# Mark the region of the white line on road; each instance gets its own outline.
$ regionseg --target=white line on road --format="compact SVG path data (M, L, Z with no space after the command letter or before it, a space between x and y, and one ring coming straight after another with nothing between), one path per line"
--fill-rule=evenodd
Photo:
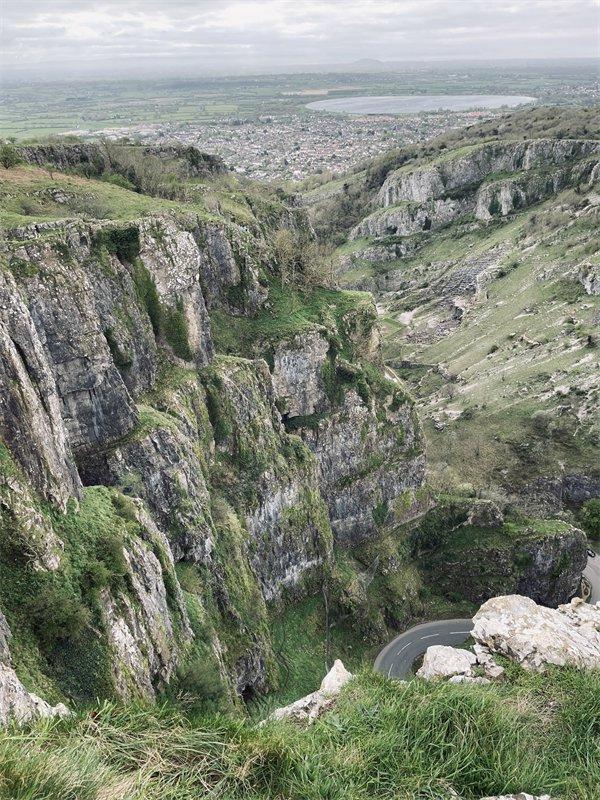
M436 634L431 634L426 636L420 637L420 640L423 640L431 638L437 637L441 634L438 633L434 633Z
M397 652L397 656L398 656L407 648L411 646L412 642L410 642L405 645Z

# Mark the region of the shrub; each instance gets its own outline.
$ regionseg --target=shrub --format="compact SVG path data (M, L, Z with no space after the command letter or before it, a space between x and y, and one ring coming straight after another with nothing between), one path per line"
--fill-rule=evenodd
M580 511L579 516L582 526L588 535L593 538L600 538L600 499L596 499L587 500L583 505Z
M88 625L90 617L89 611L82 603L80 599L63 584L46 582L28 602L28 610L32 623L32 628L41 642L48 647L59 641L77 639Z
M220 376L211 371L205 371L202 375L202 379L206 394L206 406L213 432L215 443L219 444L225 440L231 432L231 428L226 416L223 412L221 401L222 380Z
M109 173L111 174L106 174L101 177L101 180L107 183L109 183L131 191L137 191L137 188L132 182L122 175L115 173Z
M488 207L489 212L493 217L501 213L501 206L498 198L494 196L491 200Z
M178 670L177 675L177 686L179 698L183 701L189 712L193 714L203 714L218 711L226 697L225 689L220 675L217 668L204 656L195 658L189 663Z
M163 310L163 329L166 340L171 346L175 355L184 360L189 361L193 359L193 353L189 344L189 333L188 326L183 307L183 302L179 299L176 304L175 308L167 308Z
M0 148L0 163L7 169L11 168L19 164L22 160L14 146L9 143L5 143Z
M33 198L24 198L21 202L21 209L23 214L27 216L36 216L41 215L43 211L42 207L38 201Z
M380 527L384 525L386 521L388 515L389 509L387 501L383 501L378 502L373 509L372 514L373 520L376 526Z
M125 228L103 228L97 232L94 243L95 247L99 249L103 247L110 253L116 255L119 260L123 261L134 262L140 254L140 248L139 231L136 225Z
M131 365L132 359L130 355L128 355L122 351L116 339L112 328L108 328L103 332L114 362L118 369L125 369Z
M148 314L155 335L160 334L162 311L155 282L147 269L139 259L134 260L134 270L133 277L136 290L139 299L145 308Z

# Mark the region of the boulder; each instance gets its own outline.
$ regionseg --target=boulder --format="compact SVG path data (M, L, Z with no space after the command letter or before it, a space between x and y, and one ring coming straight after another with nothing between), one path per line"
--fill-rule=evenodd
M472 670L477 661L476 656L472 653L466 650L440 645L435 645L428 648L425 654L423 664L417 672L417 676L429 680L454 676L466 676L473 677Z
M586 605L579 597L555 610L540 606L529 598L517 595L509 595L493 598L484 603L474 617L473 638L493 652L507 656L531 670L542 672L547 665L571 665L581 668L600 669L600 603Z
M551 800L550 795L533 796L532 794L524 793L498 796L491 796L480 799L482 800Z
M319 689L287 706L275 709L266 720L279 720L288 718L301 722L311 723L326 710L330 708L343 687L353 676L345 668L341 660L336 659L333 666L324 678Z

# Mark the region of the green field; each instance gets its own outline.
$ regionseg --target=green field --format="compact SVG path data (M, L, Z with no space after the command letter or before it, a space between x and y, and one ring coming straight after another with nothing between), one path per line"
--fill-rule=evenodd
M418 67L410 64L400 71L380 72L342 72L214 77L201 77L190 79L64 82L51 84L35 83L4 84L1 89L0 136L24 139L69 131L94 130L116 127L172 123L178 125L210 123L223 117L230 121L291 113L314 115L305 109L305 104L328 97L369 94L506 93L527 94L555 104L585 104L596 91L594 65L585 61L505 63L500 71L497 65L478 63L460 65L460 70L448 70L447 65Z

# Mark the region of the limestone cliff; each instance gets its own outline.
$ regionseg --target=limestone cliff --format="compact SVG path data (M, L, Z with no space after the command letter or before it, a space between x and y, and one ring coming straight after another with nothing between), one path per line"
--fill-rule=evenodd
M593 140L540 139L521 143L495 142L452 150L423 167L403 167L390 173L381 187L375 201L379 209L367 217L351 232L350 237L398 235L405 236L438 228L470 213L478 220L489 220L495 215L505 216L517 209L531 205L555 194L563 188L579 180L588 180L597 164L600 145Z
M404 526L428 508L423 437L413 401L393 372L382 367L378 314L370 294L325 288L309 258L313 230L294 198L273 196L255 187L248 195L234 183L198 183L204 169L193 152L153 154L180 171L177 200L165 199L164 183L137 190L80 177L85 150L42 153L75 174L48 177L35 167L17 168L14 193L30 185L42 212L31 224L6 226L0 248L0 607L12 632L12 665L26 692L38 691L51 703L115 696L152 699L164 691L183 692L191 685L199 697L250 698L275 686L278 674L271 616L299 601L343 585L332 605L358 607L368 584L338 565L380 549L369 561L386 573L376 612L361 627L377 635L414 612L420 585L406 547ZM565 553L576 572L577 546L558 539L531 568L530 591ZM108 205L101 220L79 210L100 198ZM132 177L140 176L137 150L118 153L136 162ZM281 253L281 233L292 249Z
M82 699L93 696L154 697L194 662L245 697L267 690L276 678L267 608L316 591L332 567L332 520L339 543L377 533L378 526L392 521L394 498L423 481L423 460L417 421L404 391L379 377L376 313L368 298L315 288L306 291L320 321L283 338L270 330L271 319L286 319L273 306L281 290L272 232L280 225L300 242L313 235L300 208L277 201L242 226L226 217L186 208L108 222L77 217L8 228L2 242L0 322L1 560L3 575L0 604L18 641L17 673L28 662L29 685L44 690L50 698ZM23 152L31 162L53 159L59 167L73 169L99 154L83 148ZM238 324L259 332L254 347L230 356L223 342L228 327ZM295 424L323 413L320 444L313 426ZM349 484L360 487L361 510L350 507ZM326 463L333 455L339 463L334 473ZM164 156L189 161L189 153ZM344 449L356 451L346 466ZM67 193L51 197L72 204Z

